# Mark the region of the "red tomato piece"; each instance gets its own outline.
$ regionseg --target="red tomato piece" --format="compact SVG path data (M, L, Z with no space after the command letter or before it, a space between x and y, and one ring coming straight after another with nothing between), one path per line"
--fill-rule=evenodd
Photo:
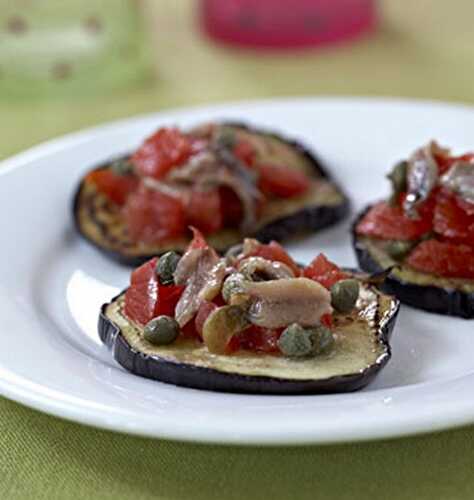
M233 152L236 157L241 160L244 164L248 166L252 166L255 160L256 152L252 144L248 141L244 140L240 140L234 145Z
M187 323L181 329L181 335L185 338L193 338L200 339L200 336L196 329L194 321L190 321Z
M441 191L437 198L437 203L434 212L433 226L435 232L454 242L463 243L474 246L474 204L460 200L455 194L445 191Z
M348 279L350 275L341 270L338 266L326 258L324 254L320 253L303 271L303 276L318 282L328 289L337 282L343 279Z
M474 279L474 249L466 245L460 245L449 242L443 242L433 239L422 242L415 248L406 261L407 264L415 269L423 272L436 274L440 276L449 277L454 277L470 279Z
M131 284L125 294L125 302L124 311L126 316L139 324L144 325L154 317L155 309L158 298L158 281L155 270L156 268L157 258L154 258L142 265L133 272L131 278Z
M320 319L322 325L330 329L333 325L333 318L332 314L328 313L323 315L322 315Z
M281 166L260 164L258 168L260 174L259 181L259 188L266 194L274 195L278 197L286 198L300 195L307 191L310 185L310 179L301 171Z
M208 301L204 301L200 306L195 318L195 329L202 338L203 326L207 318L213 311L219 307L218 305L212 302Z
M131 237L134 241L152 244L169 238L178 237L184 234L186 229L186 224L184 208L182 202L176 198L160 192L153 190L141 185L138 190L131 194L127 202L123 208L123 216Z
M275 353L279 352L278 344L277 343L280 336L284 329L283 328L275 329L262 328L255 325L253 325L236 336L239 340L240 348L252 351L267 353Z
M260 244L250 253L245 255L245 257L257 256L262 257L268 260L273 261L277 261L287 265L294 272L295 276L300 276L301 272L300 268L291 257L278 242L272 241L268 244Z
M135 176L129 175L117 175L109 169L99 169L91 172L86 176L86 181L94 184L98 190L113 202L120 206L125 203L129 195L137 189L139 181Z
M174 317L175 313L175 309L176 305L180 298L184 290L184 286L172 285L164 285L158 284L158 294L157 301L155 307L154 313L154 317L158 316L163 315Z
M356 230L358 234L386 239L405 240L415 240L431 230L432 226L432 217L428 214L424 214L420 211L420 219L411 219L406 216L401 206L392 206L385 202L379 202L369 210L358 224Z
M243 216L243 209L242 204L239 198L233 190L228 187L221 187L219 190L220 200L220 204L223 222L223 226L232 227L239 226L242 220Z
M435 155L435 158L438 165L440 174L443 174L450 169L453 164L459 161L465 162L474 163L474 153L467 153L460 156L455 157L449 156Z
M161 128L147 139L131 158L132 163L134 164L139 174L159 179L165 176L170 169L185 162L192 153L193 149L192 142L189 137L175 128Z
M187 223L197 228L205 234L210 234L215 232L222 228L223 222L223 217L221 209L221 198L217 189L207 191L195 190L191 190L186 206L186 213Z

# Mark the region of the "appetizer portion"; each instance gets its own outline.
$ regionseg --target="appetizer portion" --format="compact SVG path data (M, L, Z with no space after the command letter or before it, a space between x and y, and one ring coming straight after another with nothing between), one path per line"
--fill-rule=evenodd
M172 251L151 259L133 272L129 288L102 308L99 320L99 333L102 341L110 347L117 362L132 373L176 385L217 391L284 394L341 392L356 390L368 384L390 359L389 337L393 328L399 305L397 300L381 292L372 285L367 275L343 270L320 254L306 267L298 266L278 243L263 244L254 239L248 239L222 256L210 247L199 230L193 229L194 237L183 256Z
M184 251L191 238L188 226L193 225L206 235L213 246L222 251L241 241L243 236L254 236L263 241L280 240L305 231L313 231L335 223L348 213L348 200L330 179L314 156L301 145L274 134L233 123L211 123L183 132L175 128L161 128L151 136L132 154L92 170L82 181L75 196L74 207L75 224L80 234L110 256L126 264L136 265L167 251Z
M433 312L469 318L474 318L474 152L454 157L449 150L433 142L415 151L410 158L397 164L389 175L392 186L392 194L389 200L379 202L365 209L353 226L353 240L360 267L371 273L392 266L397 266L383 284L384 290L394 294L404 303Z

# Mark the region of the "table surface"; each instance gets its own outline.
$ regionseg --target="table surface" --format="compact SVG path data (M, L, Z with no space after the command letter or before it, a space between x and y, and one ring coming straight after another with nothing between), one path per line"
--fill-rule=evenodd
M319 447L277 448L206 446L137 438L89 428L45 415L0 398L0 499L131 498L138 499L297 498L353 499L374 497L431 499L436 498L467 499L474 497L474 427L390 441ZM276 96L332 94L345 95L389 95L474 102L474 33L472 29L473 3L469 0L451 3L428 0L413 1L381 0L382 20L377 34L352 44L287 54L265 54L215 46L198 34L194 25L191 0L145 2L147 22L154 26L153 43L158 79L136 88L92 97L54 98L46 102L9 100L0 95L0 159L54 136L113 119L178 106L222 101Z

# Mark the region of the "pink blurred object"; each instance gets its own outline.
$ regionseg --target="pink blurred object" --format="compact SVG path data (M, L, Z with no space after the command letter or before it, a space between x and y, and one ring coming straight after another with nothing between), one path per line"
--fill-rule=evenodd
M281 48L301 47L332 43L352 38L360 34L372 31L376 24L376 0L201 0L201 21L204 29L212 37L223 42L254 47Z

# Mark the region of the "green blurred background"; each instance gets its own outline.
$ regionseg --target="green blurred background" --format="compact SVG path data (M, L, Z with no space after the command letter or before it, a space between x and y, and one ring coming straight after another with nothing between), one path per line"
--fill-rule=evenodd
M347 44L285 53L260 52L220 46L208 40L197 28L194 0L125 1L119 0L88 3L48 1L63 6L54 8L54 19L60 22L65 5L76 5L77 17L92 33L95 28L93 18L105 19L103 31L96 36L105 36L113 55L105 72L100 59L87 63L68 79L60 77L69 70L59 65L59 77L53 85L23 98L20 89L10 92L0 84L0 158L4 158L29 146L60 134L109 120L171 107L220 101L277 96L331 94L388 95L417 97L471 102L474 98L474 50L472 22L474 3L469 0L460 0L450 3L439 0L383 0L379 1L381 20L377 33ZM0 35L0 63L9 57ZM139 10L138 19L130 14L130 5ZM28 1L8 2L16 9ZM73 53L73 62L78 60L77 53ZM120 26L114 26L118 19L122 20ZM142 36L148 43L142 44ZM0 15L5 17L5 8Z

